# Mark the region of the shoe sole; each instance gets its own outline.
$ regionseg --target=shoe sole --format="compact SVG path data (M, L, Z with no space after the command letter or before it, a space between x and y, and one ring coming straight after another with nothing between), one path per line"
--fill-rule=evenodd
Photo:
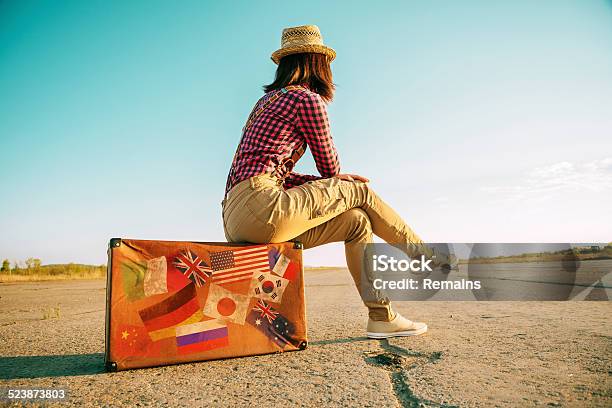
M423 334L428 330L428 326L426 326L418 330L413 330L397 332L387 333L367 332L367 337L374 339L382 339L396 337L400 337L415 336Z

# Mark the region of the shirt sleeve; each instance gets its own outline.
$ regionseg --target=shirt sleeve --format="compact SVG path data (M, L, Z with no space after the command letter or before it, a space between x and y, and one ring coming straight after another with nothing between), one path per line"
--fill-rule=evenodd
M319 176L302 174L294 172L292 172L285 178L283 186L286 190L287 189L303 184L309 181L318 180L324 178Z
M338 175L340 171L340 166L337 152L332 137L325 102L318 94L309 92L302 100L298 109L296 127L303 135L312 153L317 169L323 178L329 178Z

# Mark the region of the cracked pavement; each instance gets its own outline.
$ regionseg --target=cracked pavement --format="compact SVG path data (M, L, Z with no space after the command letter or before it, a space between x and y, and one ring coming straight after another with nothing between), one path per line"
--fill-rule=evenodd
M427 322L430 329L424 336L379 340L365 339L366 314L346 269L309 270L305 276L310 347L304 351L111 373L103 373L105 281L72 281L0 284L0 387L63 387L69 390L68 401L60 406L242 406L248 404L294 406L448 407L495 406L612 406L612 302L397 302L395 308L407 317ZM43 319L44 310L60 307L60 317Z

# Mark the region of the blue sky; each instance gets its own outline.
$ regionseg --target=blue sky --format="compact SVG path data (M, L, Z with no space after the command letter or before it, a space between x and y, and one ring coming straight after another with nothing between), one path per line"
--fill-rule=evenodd
M365 174L382 197L396 208L425 240L435 242L582 242L611 241L612 206L612 6L610 1L579 1L283 2L141 1L16 1L0 3L0 257L18 261L34 255L45 263L66 262L103 263L109 237L211 241L223 241L220 207L227 170L246 116L261 93L261 86L272 80L275 66L268 57L279 45L281 28L301 24L319 24L326 42L339 53L332 66L338 89L328 113L344 171ZM306 264L342 264L342 246L333 245L306 253ZM310 156L297 166L300 172L315 172Z

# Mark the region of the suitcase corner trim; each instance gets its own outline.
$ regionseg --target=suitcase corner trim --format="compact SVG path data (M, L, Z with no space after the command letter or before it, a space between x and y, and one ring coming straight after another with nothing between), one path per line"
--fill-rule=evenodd
M116 372L118 371L118 367L116 362L112 361L105 361L105 370L108 372Z
M110 328L111 320L111 309L112 289L112 280L113 248L117 248L121 245L122 239L120 238L111 238L109 242L107 265L106 288L105 329L105 343L104 364L107 371L117 371L117 363L113 361L110 361L110 348L111 326Z
M109 247L111 248L115 248L120 246L122 242L122 239L120 238L111 238L109 242Z

